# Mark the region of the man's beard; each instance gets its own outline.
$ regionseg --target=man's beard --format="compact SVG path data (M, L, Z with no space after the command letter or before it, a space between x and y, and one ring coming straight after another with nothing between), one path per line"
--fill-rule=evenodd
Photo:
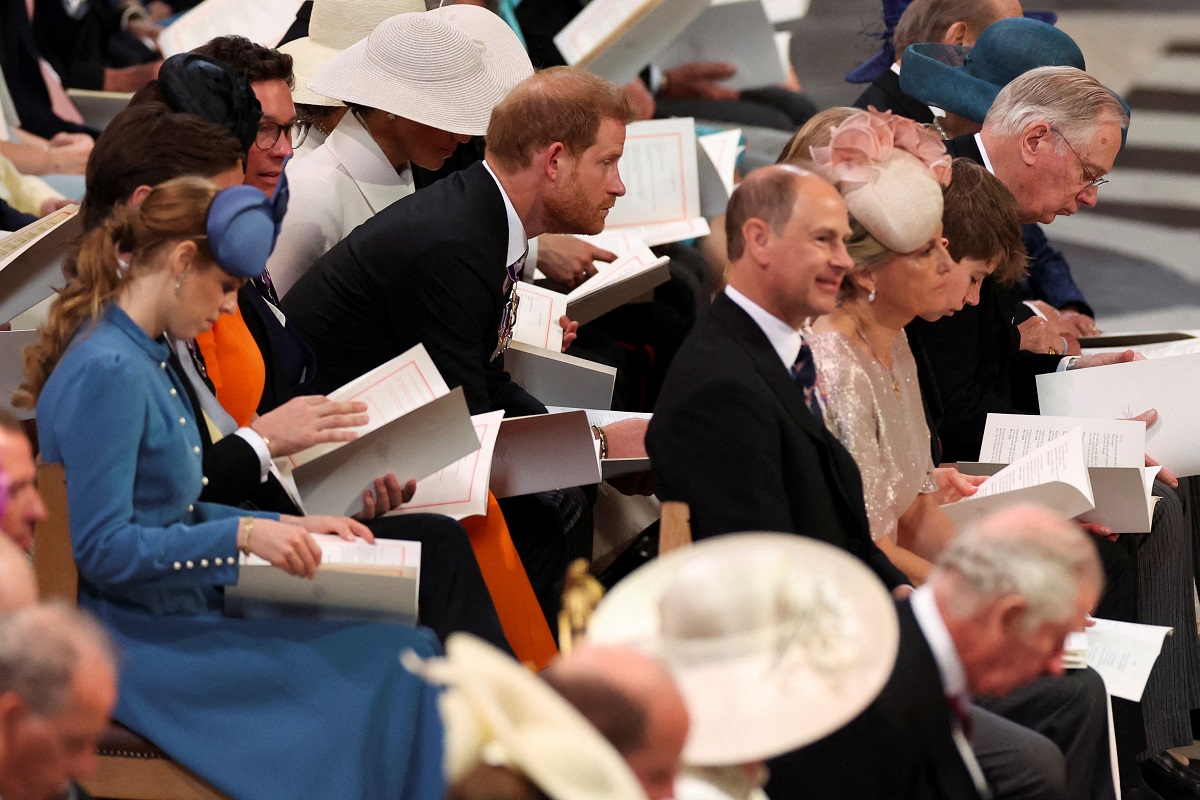
M605 216L588 201L586 193L579 186L574 173L563 185L571 188L546 198L544 209L546 232L553 233L594 235L600 233L604 228Z

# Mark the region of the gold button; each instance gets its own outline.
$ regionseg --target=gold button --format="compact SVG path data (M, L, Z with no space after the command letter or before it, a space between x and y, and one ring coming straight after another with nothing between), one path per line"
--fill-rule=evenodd
M177 390L173 388L171 388L168 393L172 396L176 396L177 394Z
M175 571L179 571L183 568L181 562L177 561L173 563L173 567Z
M207 559L202 559L200 562L200 566L203 568L207 568L209 565L209 563Z
M196 454L200 454L201 450L202 449L198 446L194 446L192 451Z
M218 567L219 567L223 566L224 560L220 557L218 557L214 559L214 565Z
M193 512L194 510L194 505L189 504L188 509L187 507L188 512Z
M182 425L186 425L186 418L184 417L180 417L178 422Z
M202 478L202 485L206 487L207 486L209 485L209 479L205 476L203 477Z
M194 568L194 562L190 560L189 559L186 563L186 567L190 570Z
M165 369L167 365L165 361L164 362L160 362L160 368Z

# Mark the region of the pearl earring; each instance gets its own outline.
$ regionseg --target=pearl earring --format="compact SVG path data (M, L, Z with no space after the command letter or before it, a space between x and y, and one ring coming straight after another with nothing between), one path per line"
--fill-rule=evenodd
M868 295L867 299L868 303L873 303L876 299L876 292L873 288Z
M180 295L182 287L183 279L183 273L177 277L174 288L176 297Z

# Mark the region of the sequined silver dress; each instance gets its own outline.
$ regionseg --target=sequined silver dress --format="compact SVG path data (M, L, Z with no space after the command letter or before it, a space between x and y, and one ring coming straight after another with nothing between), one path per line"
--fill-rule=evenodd
M873 539L894 534L899 519L920 493L935 491L928 424L923 409L915 362L903 330L896 338L891 353L893 368L890 372L869 355L854 346L843 334L835 331L805 332L805 338L813 350L818 376L818 384L826 400L825 424L854 457L862 476L866 509Z

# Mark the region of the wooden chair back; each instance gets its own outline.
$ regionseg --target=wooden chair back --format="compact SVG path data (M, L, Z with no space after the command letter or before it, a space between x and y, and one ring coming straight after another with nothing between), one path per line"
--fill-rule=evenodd
M70 534L64 469L61 464L39 464L36 475L36 486L47 511L47 517L36 526L33 553L33 563L42 600L58 600L72 604L77 603L78 574L73 556Z
M676 501L665 501L661 505L659 556L676 549L692 544L692 538L690 524L690 510L688 504Z

